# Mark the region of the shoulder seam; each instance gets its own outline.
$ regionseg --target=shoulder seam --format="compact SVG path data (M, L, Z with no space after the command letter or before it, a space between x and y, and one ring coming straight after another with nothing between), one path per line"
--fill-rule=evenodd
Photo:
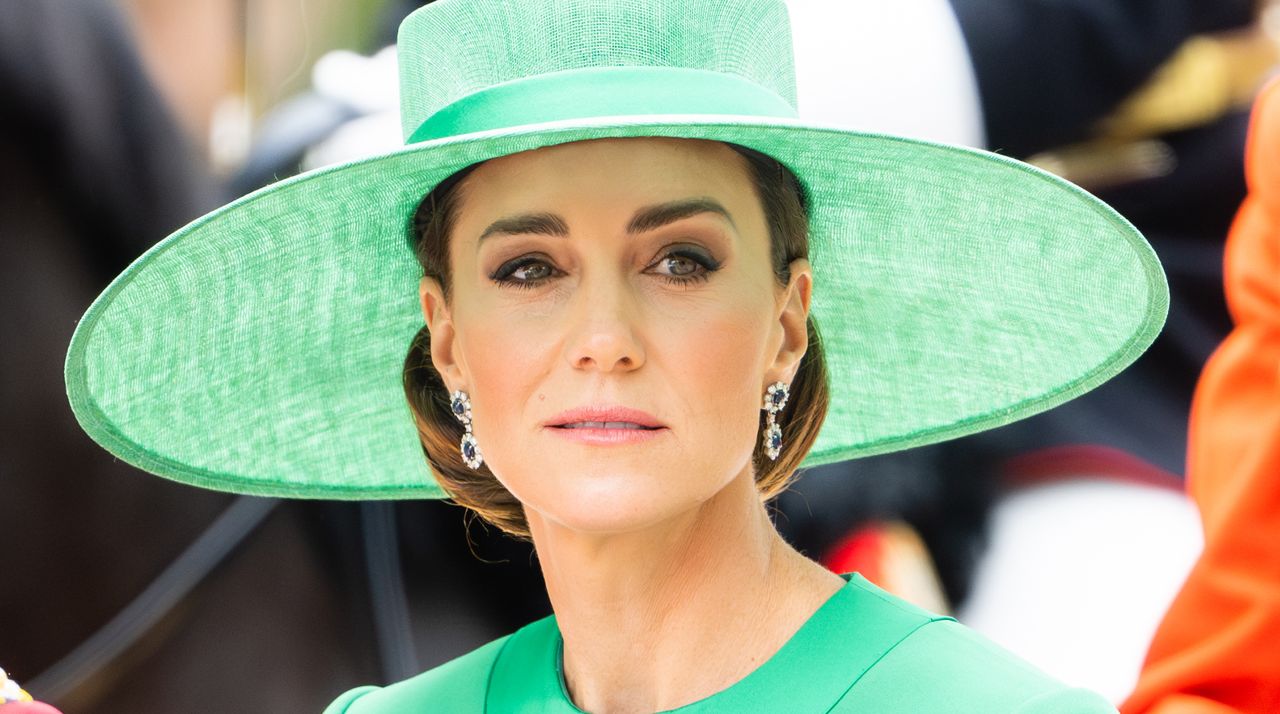
M938 621L955 621L954 617L936 614L911 604L899 600L876 588L868 588L860 583L855 583L862 591L873 596L907 614L927 619L927 621L916 627Z
M828 711L834 710L839 704L866 674L876 667L879 663L900 645L924 627L937 622L953 621L953 618L942 616L932 616L912 628L883 652L853 680Z
M489 696L498 662L514 637L520 631L516 631L506 636L501 646L491 662L489 668L484 689L482 706L487 707Z

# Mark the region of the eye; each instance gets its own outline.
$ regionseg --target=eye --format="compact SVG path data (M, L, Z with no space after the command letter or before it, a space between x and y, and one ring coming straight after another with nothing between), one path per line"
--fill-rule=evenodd
M503 264L490 276L493 281L503 286L530 288L556 276L561 273L545 257L536 255L527 255L508 261Z
M710 274L721 267L719 263L702 249L690 246L670 249L647 268L646 272L656 273L672 284L685 284L708 279Z
M661 266L672 276L687 276L696 273L701 266L694 260L683 256L671 255L660 261Z
M523 265L517 268L510 274L510 278L523 282L529 282L544 279L551 276L552 272L551 266L544 263L532 263Z

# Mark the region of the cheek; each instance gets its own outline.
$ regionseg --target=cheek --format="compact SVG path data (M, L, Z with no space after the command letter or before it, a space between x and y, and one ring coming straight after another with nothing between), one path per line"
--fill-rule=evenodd
M530 402L537 399L538 390L543 386L554 361L555 345L544 326L527 319L506 319L500 314L491 314L483 320L470 322L461 333L460 343L470 386L474 411L484 417L476 420L477 437L481 430L511 435L515 428L533 418L530 414Z
M678 322L662 335L664 360L670 367L667 371L675 387L685 399L689 411L688 430L701 434L698 438L700 448L715 449L721 458L731 458L745 465L753 447L753 434L758 424L761 380L766 360L764 354L768 337L768 326L761 317L768 307L723 309L700 315L684 324Z
M542 493L555 482L547 479L546 463L554 463L555 454L547 452L536 436L541 420L547 416L548 405L557 395L551 394L560 360L556 321L542 310L518 309L482 304L482 310L458 316L458 354L462 357L474 415L473 430L490 470L503 486L525 504L557 499L560 495Z

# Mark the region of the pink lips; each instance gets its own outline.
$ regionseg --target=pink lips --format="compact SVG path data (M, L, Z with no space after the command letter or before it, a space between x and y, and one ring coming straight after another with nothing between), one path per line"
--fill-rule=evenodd
M546 421L543 426L559 437L585 444L631 444L645 442L667 432L668 428L647 412L619 406L577 408L565 411Z

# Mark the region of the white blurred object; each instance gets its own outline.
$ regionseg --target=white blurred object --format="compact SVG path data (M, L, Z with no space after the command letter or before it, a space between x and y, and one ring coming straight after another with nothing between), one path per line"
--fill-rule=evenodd
M989 549L978 566L972 593L957 615L958 619L1068 684L1090 688L1118 703L1132 691L1152 636L1204 545L1197 509L1183 493L1166 488L1098 478L1079 478L1013 491L998 504L992 515Z
M312 73L313 88L322 95L341 100L365 114L383 111L398 112L399 88L396 50L394 46L389 46L369 57L345 50L336 50L325 54L315 63Z
M354 119L342 125L329 136L307 150L302 162L302 168L307 170L390 152L403 147L400 119L397 111L376 113Z
M316 62L312 74L313 89L320 95L340 101L357 109L365 115L346 123L307 151L302 163L302 169L311 169L389 152L404 146L399 115L399 86L396 48L390 45L369 58L343 49L327 53Z
M985 145L985 132L977 81L960 27L948 0L912 0L908 2L877 2L870 0L788 0L793 36L800 118L863 130L979 147Z
M216 172L229 173L243 164L250 150L253 133L253 112L247 97L241 94L227 94L217 101L210 117L208 142L210 162Z

